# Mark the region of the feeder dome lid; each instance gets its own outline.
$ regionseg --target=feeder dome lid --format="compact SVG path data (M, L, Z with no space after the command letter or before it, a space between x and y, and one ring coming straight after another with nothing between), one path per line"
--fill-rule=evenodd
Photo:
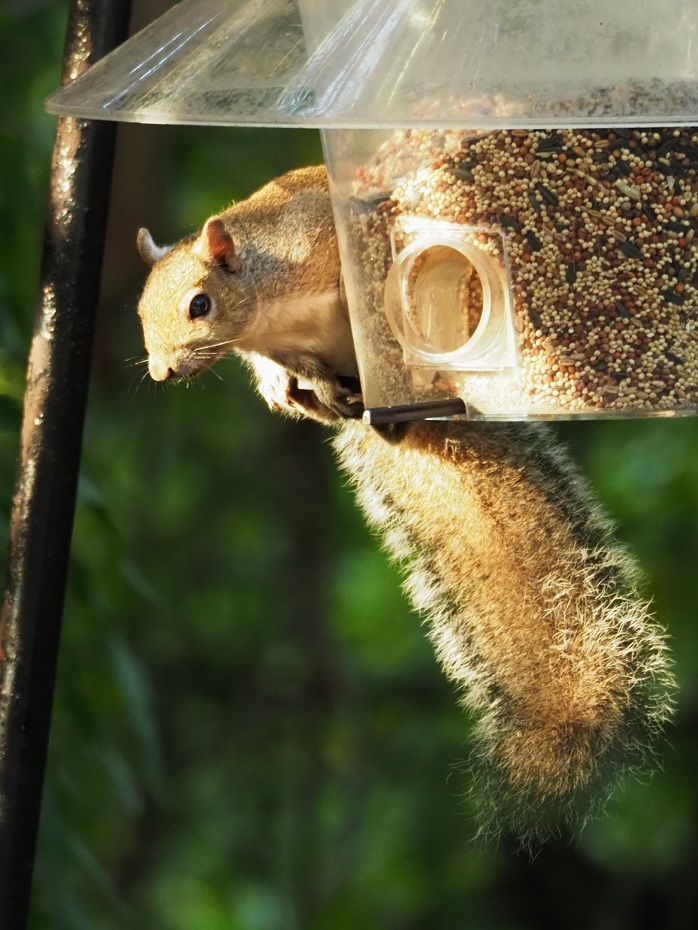
M569 125L698 125L698 3L694 0L495 0L184 0L46 101L49 112L85 118L168 123L376 128L433 126L494 128Z

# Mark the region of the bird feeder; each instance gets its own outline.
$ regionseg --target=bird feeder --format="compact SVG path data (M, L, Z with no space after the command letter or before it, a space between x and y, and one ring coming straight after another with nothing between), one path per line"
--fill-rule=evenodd
M151 122L319 127L322 133L365 406L384 418L419 416L434 410L479 419L694 415L698 406L698 11L695 0L665 0L655 3L597 0L387 0L185 0L49 100L49 110L81 117Z

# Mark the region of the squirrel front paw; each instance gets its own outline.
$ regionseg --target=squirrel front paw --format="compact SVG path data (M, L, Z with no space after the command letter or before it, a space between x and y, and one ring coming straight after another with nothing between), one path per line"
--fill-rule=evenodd
M338 376L315 363L299 363L294 359L273 360L250 352L247 359L255 375L258 391L271 409L292 416L304 416L326 423L335 422L342 419L361 417L364 410L358 378Z
M358 379L351 377L336 376L331 378L323 379L316 379L313 383L313 390L319 404L332 415L332 420L343 419L353 419L362 417L364 407Z
M287 395L288 406L319 422L331 423L343 419L360 417L364 410L357 379L337 377L308 380L291 377L288 384Z

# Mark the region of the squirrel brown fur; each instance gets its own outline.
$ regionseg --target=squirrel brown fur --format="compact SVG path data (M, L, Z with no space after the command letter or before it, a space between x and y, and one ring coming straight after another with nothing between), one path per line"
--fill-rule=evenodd
M205 223L201 231L168 249L157 249L147 231L139 232L139 250L152 269L139 305L151 375L157 380L191 378L231 351L243 357L253 369L259 389L271 408L338 425L334 447L371 525L378 530L389 553L405 567L407 595L426 620L440 663L476 720L476 750L469 770L484 833L508 828L524 835L545 835L560 818L576 825L600 807L616 781L627 772L645 773L654 767L658 739L671 712L672 678L664 636L639 596L634 567L567 454L545 425L423 421L381 433L360 423L354 350L340 280L341 272L325 168L310 168L288 173Z

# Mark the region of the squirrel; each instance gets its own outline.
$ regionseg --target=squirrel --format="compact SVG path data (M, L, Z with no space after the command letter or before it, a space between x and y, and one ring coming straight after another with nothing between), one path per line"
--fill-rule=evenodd
M562 823L574 829L602 808L617 780L627 773L644 774L656 767L657 743L672 712L673 680L665 636L639 595L635 564L613 536L613 529L565 451L545 424L422 420L383 430L362 425L356 360L341 279L341 268L325 167L292 171L205 222L202 229L170 247L157 247L145 228L137 234L140 254L151 268L139 305L150 374L155 381L191 379L232 351L251 366L259 392L272 409L336 426L335 448L370 524L380 533L386 550L406 569L405 591L425 619L440 663L475 722L475 748L468 768L482 836L508 831L528 839L546 837Z

